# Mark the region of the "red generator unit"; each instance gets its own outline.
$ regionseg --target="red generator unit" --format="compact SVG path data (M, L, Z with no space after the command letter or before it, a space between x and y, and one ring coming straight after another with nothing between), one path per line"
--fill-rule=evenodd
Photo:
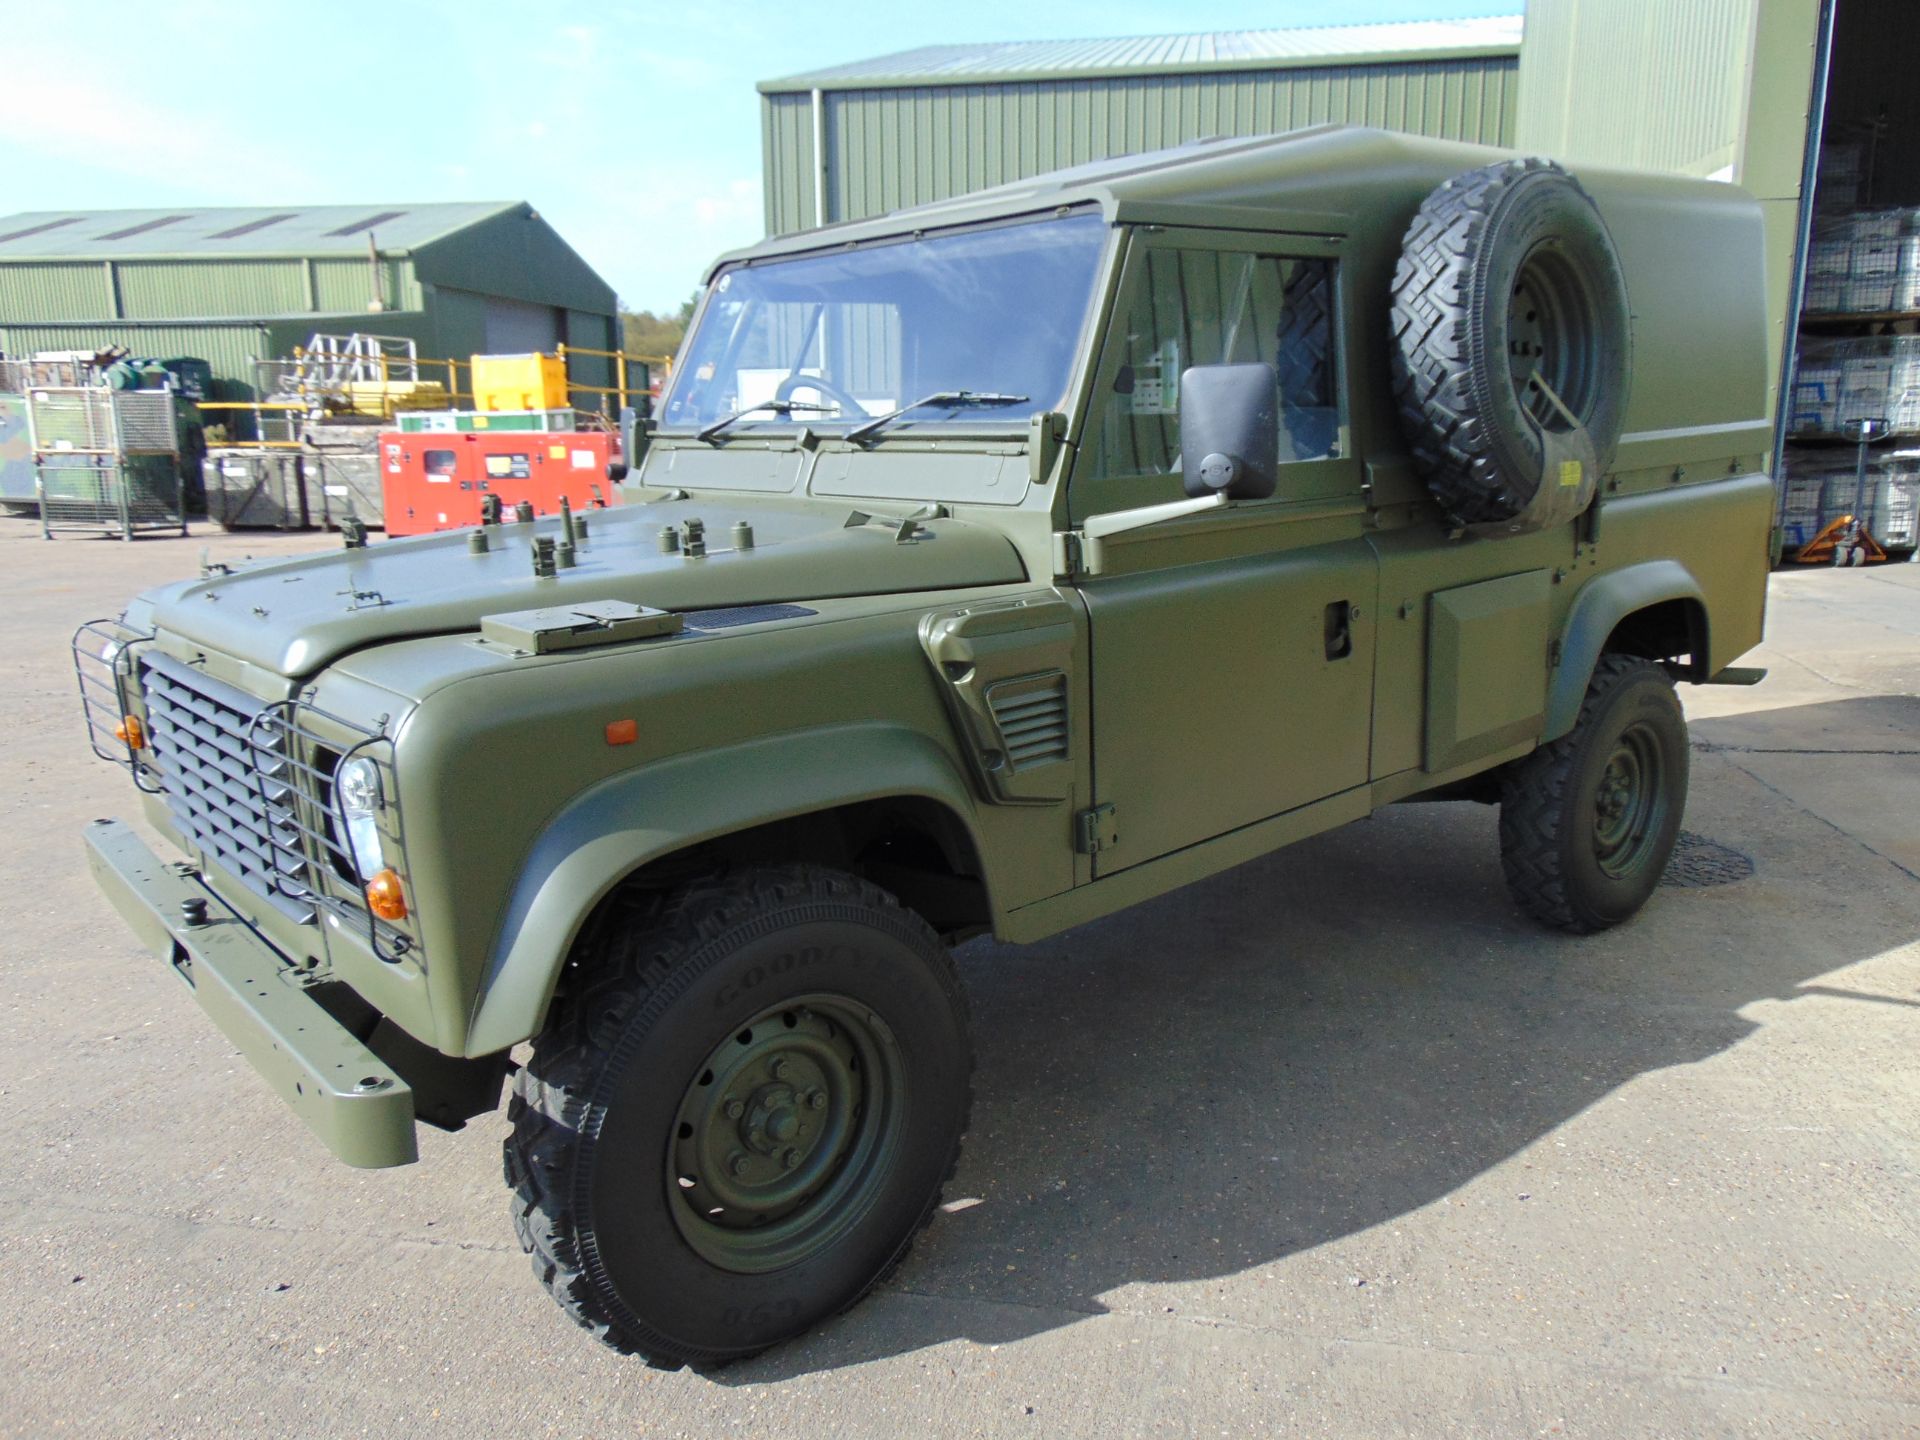
M518 502L530 502L537 516L556 513L563 496L576 512L619 502L618 488L607 479L607 467L617 451L615 437L607 432L514 430L486 432L382 433L379 440L385 526L388 536L405 536L479 525L483 495L496 494L509 518Z

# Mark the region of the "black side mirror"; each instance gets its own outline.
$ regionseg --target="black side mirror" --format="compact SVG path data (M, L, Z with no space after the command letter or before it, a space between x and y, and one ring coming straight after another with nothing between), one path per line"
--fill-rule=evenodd
M1277 487L1278 405L1277 376L1270 364L1252 363L1197 366L1186 369L1181 376L1179 405L1183 480L1186 493L1197 498L1221 493L1232 499L1261 499L1272 495Z

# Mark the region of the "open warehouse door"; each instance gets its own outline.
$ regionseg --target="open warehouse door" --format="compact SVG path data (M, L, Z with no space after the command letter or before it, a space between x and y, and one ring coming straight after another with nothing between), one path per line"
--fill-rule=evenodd
M1841 523L1867 532L1892 559L1912 556L1920 528L1920 91L1910 83L1911 56L1920 52L1920 8L1901 0L1702 0L1686 6L1651 7L1628 0L1530 0L1523 43L1516 134L1517 147L1570 161L1658 169L1738 183L1760 198L1769 233L1769 333L1774 439L1772 468L1779 490L1778 555L1833 553L1813 543Z

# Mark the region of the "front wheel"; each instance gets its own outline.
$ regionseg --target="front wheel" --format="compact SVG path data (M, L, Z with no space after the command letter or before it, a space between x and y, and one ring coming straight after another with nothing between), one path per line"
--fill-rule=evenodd
M539 1277L565 1311L608 1344L664 1366L723 1363L793 1336L855 1302L897 1261L929 1217L954 1166L969 1107L971 1058L965 1001L945 948L925 923L877 888L843 873L796 865L724 871L671 892L635 891L614 901L576 954L576 990L534 1044L532 1062L517 1076L505 1157L517 1231Z
M1510 891L1523 910L1547 925L1577 933L1597 932L1631 918L1650 897L1665 870L1679 832L1688 787L1689 755L1687 725L1670 677L1659 663L1627 655L1606 655L1598 662L1574 729L1514 765L1503 780L1500 831L1503 867Z

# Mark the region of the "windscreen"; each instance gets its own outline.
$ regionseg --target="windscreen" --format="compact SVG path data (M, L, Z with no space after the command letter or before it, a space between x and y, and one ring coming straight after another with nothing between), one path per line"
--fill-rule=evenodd
M883 243L820 255L730 267L716 277L664 403L661 422L670 427L704 427L743 412L740 428L856 425L931 395L973 394L1008 398L990 410L960 401L918 408L902 419L901 428L1009 420L1018 428L1036 411L1061 408L1108 231L1100 215L1087 214ZM768 402L792 406L785 415Z

